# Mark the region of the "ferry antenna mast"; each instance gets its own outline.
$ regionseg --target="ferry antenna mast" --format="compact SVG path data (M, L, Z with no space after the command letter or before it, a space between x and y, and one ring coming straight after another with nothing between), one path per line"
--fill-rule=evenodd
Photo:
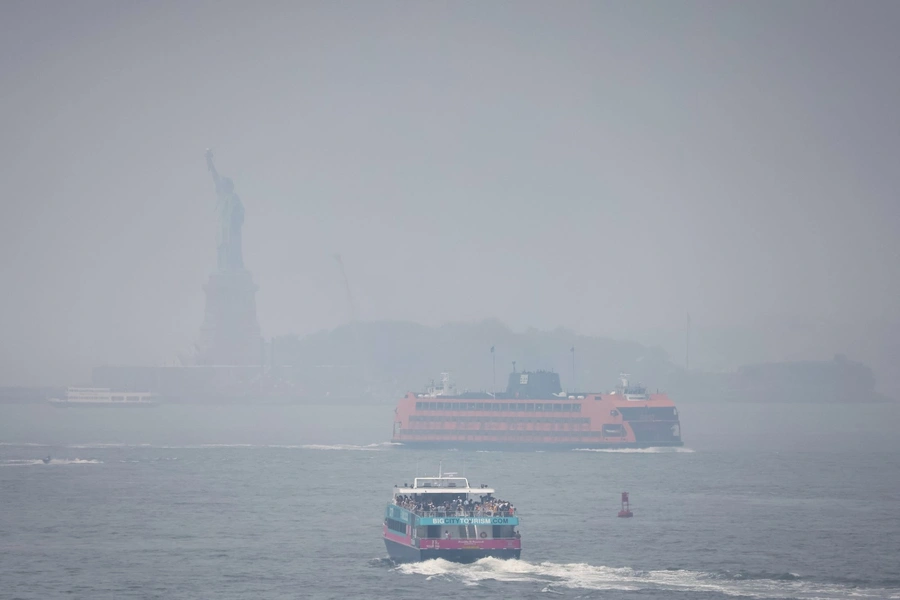
M572 357L572 390L574 394L577 390L576 379L575 356L575 346L573 345L570 350Z
M496 398L496 364L495 347L492 345L490 349L492 360L492 370L493 368L492 377L492 397Z

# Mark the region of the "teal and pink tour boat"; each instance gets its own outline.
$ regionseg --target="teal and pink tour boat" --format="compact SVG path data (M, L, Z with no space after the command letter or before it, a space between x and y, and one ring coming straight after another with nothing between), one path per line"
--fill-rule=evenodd
M383 530L384 541L390 557L394 562L412 562L440 558L450 561L466 563L489 557L504 559L519 559L521 551L521 537L518 529L519 521L514 504L495 497L495 490L485 485L471 487L467 479L454 473L441 473L436 477L416 477L412 483L394 487L392 501L386 506Z

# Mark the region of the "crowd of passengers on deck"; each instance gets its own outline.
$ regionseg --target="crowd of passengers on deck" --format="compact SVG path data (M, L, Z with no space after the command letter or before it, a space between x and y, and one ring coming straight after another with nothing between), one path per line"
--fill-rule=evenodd
M516 508L509 502L493 498L489 496L482 496L480 502L470 499L457 498L437 504L427 498L420 498L416 496L399 495L394 498L394 504L420 515L445 516L513 516Z

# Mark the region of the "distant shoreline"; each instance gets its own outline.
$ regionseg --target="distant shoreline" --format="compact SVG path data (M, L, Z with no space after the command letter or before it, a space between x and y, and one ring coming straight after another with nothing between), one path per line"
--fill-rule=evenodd
M344 406L348 407L359 406L376 406L393 407L398 399L318 398L314 399L298 398L274 399L261 399L247 398L233 399L207 398L190 400L160 397L157 401L157 405L164 406L239 406L243 407L264 406ZM769 405L773 406L794 405L866 405L897 404L897 400L879 394L875 398L844 400L812 400L808 399L778 400L768 398L761 400L752 400L740 398L678 398L678 405ZM49 399L64 394L64 389L59 393L46 396L30 394L0 396L0 405L50 405Z

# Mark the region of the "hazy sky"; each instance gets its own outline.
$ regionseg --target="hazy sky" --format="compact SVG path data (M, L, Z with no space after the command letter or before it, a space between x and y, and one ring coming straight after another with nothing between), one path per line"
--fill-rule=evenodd
M900 237L898 108L900 104L900 2L305 2L40 2L8 0L0 4L0 176L3 198L0 234L1 383L83 382L95 363L162 363L190 347L203 319L203 283L215 265L215 193L203 157L208 145L245 204L244 259L259 286L258 309L264 336L333 327L350 317L334 253L342 253L362 319L408 319L427 324L496 317L516 328L569 326L580 332L664 343L680 335L688 309L699 331L751 330L765 319L801 317L833 338L882 322L900 322Z

